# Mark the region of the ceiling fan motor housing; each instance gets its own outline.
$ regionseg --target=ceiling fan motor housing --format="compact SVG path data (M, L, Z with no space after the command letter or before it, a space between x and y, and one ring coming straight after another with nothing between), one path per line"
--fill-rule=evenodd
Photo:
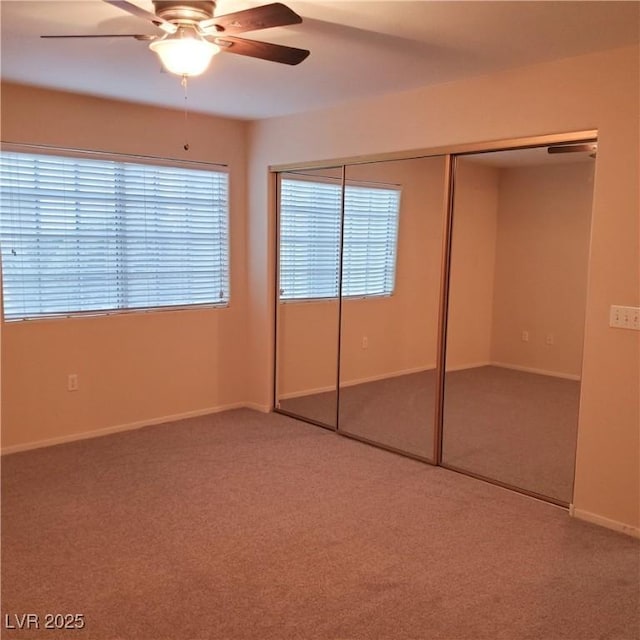
M170 22L195 23L205 20L212 19L216 4L214 0L153 0L156 15Z

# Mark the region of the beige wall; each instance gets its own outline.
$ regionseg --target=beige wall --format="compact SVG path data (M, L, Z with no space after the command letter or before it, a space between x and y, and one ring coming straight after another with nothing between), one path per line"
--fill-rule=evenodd
M447 369L452 370L489 364L491 360L491 331L493 319L494 280L498 200L499 169L483 166L459 159L457 163L455 184L451 255L450 290L447 336Z
M244 123L194 115L191 120L191 159L229 163L231 170L232 304L228 310L127 316L113 323L107 318L6 325L2 328L3 446L111 426L95 411L86 425L75 422L83 407L108 405L112 388L134 396L121 417L110 414L109 419L130 422L239 403L269 406L273 366L273 211L267 165L598 128L599 148L595 180L590 267L587 296L584 361L574 504L584 516L634 527L640 526L639 427L640 349L638 333L608 328L608 309L611 304L639 305L639 229L637 177L639 173L639 49L635 47L532 66L528 68L395 94L327 110L253 123L246 140ZM182 157L183 136L180 113L6 85L2 95L2 138L7 140L156 155ZM125 345L133 350L119 348L117 361L92 379L92 359L103 357L97 345ZM61 389L71 364L88 373L89 387L82 378L76 396ZM19 409L36 401L33 381L45 378L44 403L38 412ZM60 342L45 359L31 347L45 345L47 336ZM151 355L164 360L161 366L141 372L139 361ZM250 160L248 219L244 217L245 162ZM207 344L208 354L194 353ZM80 349L93 344L94 352Z
M608 311L611 304L639 305L638 189L639 159L639 49L634 47L543 64L463 81L390 95L337 108L253 123L250 138L249 246L250 330L251 351L256 364L248 381L253 402L268 402L272 362L271 343L271 273L264 268L271 263L274 249L267 165L306 161L597 128L599 132L599 150L595 180L590 271L587 293L585 343L574 505L584 516L640 527L639 423L640 353L638 333L608 328Z
M278 352L277 397L281 399L335 389L337 380L338 326L339 311L337 299L329 300L285 303L279 305L278 332Z
M584 314L586 303L587 273L593 187L594 161L562 165L501 169L500 175L496 253L495 291L491 343L491 358L492 362L574 377L581 375L584 333ZM523 330L529 333L529 342L521 340ZM550 335L554 344L546 344Z
M190 117L190 152L184 152L183 113L24 87L8 84L2 87L2 140L223 163L230 166L231 302L229 308L5 323L2 334L2 415L2 448L72 436L82 433L191 413L205 412L246 402L245 359L246 304L245 251L246 123L196 115ZM67 392L66 383L68 373L79 374L79 391Z

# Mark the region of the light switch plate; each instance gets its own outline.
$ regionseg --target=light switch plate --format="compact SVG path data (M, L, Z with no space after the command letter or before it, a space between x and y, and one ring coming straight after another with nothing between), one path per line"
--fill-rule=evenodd
M620 328L635 330L640 330L640 307L623 306L617 305L611 305L610 312L609 327Z

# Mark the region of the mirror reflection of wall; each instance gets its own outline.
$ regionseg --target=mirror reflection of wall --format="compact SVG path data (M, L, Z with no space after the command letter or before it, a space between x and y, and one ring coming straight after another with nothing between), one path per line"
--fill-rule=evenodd
M432 459L439 288L440 283L444 193L444 158L432 157L352 165L346 167L345 229L340 368L339 431L426 459Z
M443 464L485 477L567 504L571 502L577 429L594 169L595 161L588 153L548 155L546 148L469 155L458 158L455 185L444 415Z
M317 169L279 174L279 269L279 291L277 313L276 405L280 410L330 428L337 428L337 383L339 316L338 292L342 198L342 167L329 169Z

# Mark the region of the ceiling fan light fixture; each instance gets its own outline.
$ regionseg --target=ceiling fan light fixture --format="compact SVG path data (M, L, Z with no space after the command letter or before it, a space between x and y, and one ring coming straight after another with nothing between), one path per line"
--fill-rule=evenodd
M163 65L167 71L182 76L196 76L202 74L208 67L213 56L220 52L220 47L204 39L194 28L181 26L175 34L168 34L162 38L151 43L148 47L158 55Z

